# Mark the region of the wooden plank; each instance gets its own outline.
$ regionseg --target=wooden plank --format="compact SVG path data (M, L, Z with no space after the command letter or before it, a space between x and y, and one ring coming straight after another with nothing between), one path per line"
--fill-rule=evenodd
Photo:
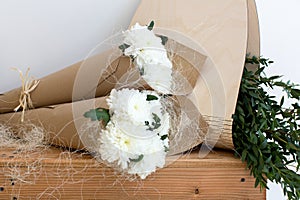
M249 171L245 170L245 166L239 159L235 159L231 151L215 151L202 159L198 158L197 150L191 153L183 156L163 169L161 169L143 181L139 179L131 180L127 180L114 172L109 168L87 155L65 151L55 148L51 148L47 150L29 153L26 157L15 152L11 149L2 149L0 155L0 164L1 168L0 179L0 199L100 199L265 199L266 192L254 187L254 179L249 175Z

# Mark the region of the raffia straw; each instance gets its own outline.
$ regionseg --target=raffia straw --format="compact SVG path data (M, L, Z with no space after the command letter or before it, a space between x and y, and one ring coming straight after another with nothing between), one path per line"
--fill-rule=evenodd
M21 123L22 122L24 122L25 111L28 109L30 109L34 108L33 103L31 98L30 93L35 90L38 85L40 81L38 80L33 79L29 74L30 68L27 69L25 76L23 75L22 71L16 68L11 68L14 70L20 73L19 74L19 75L22 82L22 90L19 99L19 103L20 103L14 110L16 113L21 107L22 109Z

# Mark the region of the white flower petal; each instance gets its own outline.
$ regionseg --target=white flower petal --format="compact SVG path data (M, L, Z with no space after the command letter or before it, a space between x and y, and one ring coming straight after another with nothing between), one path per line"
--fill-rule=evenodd
M153 172L155 172L157 167L161 168L164 167L166 154L163 142L157 134L149 139L140 139L138 143L137 144L136 149L140 152L138 153L143 155L143 159L141 161L137 162L130 162L129 167L128 173L131 174L136 174L140 176L143 179Z
M157 37L153 32L153 31L148 30L148 26L141 26L138 24L134 25L131 29L124 32L124 43L130 46L131 47L126 48L124 53L128 56L133 55L134 57L142 50L149 49L164 49L164 48L161 42L161 38Z
M99 140L100 142L99 152L102 160L117 166L131 174L137 174L143 179L156 170L157 167L164 167L166 154L165 149L168 145L168 138L162 141L161 136L168 134L170 123L169 124L170 117L168 113L163 110L160 96L154 91L140 91L132 89L123 89L121 90L112 90L110 96L107 100L111 114L111 121L107 124L106 129L101 132ZM153 121L154 123L153 114L157 115L159 117L161 125L152 131L145 123L147 120L151 126ZM157 100L147 101L147 95L152 95L157 97ZM132 160L138 158L143 155L143 157L139 162Z
M172 92L172 69L167 66L163 65L147 64L144 68L144 75L142 76L147 83L155 90L162 93L167 94L173 93Z

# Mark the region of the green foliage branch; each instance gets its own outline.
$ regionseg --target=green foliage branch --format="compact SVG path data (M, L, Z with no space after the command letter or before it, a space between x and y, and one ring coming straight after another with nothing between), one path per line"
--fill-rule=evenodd
M240 87L236 110L233 116L233 137L236 153L246 163L252 174L256 179L255 186L267 187L267 180L281 184L285 195L292 200L300 200L300 175L298 174L300 159L300 148L299 144L300 132L299 126L300 118L300 108L299 104L300 96L300 91L297 85L290 82L285 82L281 80L281 76L267 76L264 71L273 62L268 59L255 57L246 58L246 64L255 64L259 65L256 71L250 71L245 66ZM275 97L266 92L277 87L281 88L286 95L283 95L280 101L276 101ZM292 101L285 109L284 107L285 97ZM295 168L289 166L293 164Z

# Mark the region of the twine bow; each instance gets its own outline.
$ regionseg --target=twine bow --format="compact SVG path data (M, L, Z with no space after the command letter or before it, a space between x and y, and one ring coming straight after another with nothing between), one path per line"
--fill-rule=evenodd
M34 108L32 100L30 94L38 85L40 81L38 80L36 80L30 76L29 77L29 72L30 68L27 69L25 76L23 75L22 71L16 68L11 68L14 70L20 73L19 74L19 75L22 82L22 90L19 99L19 103L20 103L14 110L16 113L21 107L22 109L21 123L22 121L23 123L24 119L25 111L28 109Z

